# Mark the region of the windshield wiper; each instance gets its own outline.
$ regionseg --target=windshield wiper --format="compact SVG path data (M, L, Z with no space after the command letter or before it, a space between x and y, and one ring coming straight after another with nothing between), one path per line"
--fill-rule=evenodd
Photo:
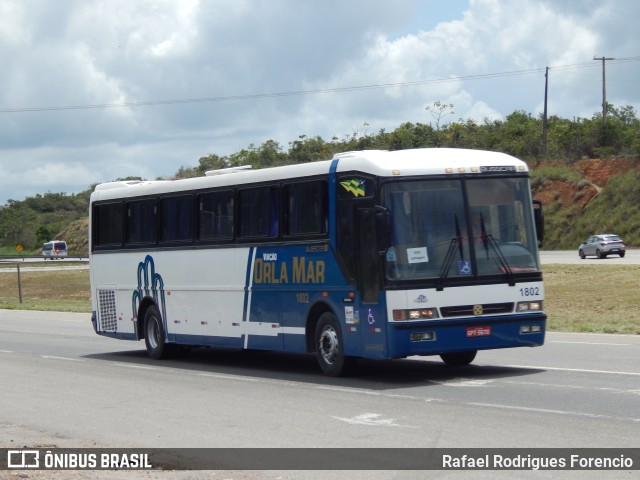
M486 232L485 227L484 218L481 214L480 218L481 226L481 237L488 259L489 257L489 246L495 252L494 260L499 267L503 270L507 277L509 286L515 286L515 282L513 273L498 243L492 235Z
M454 216L456 232L456 236L452 237L442 265L436 285L437 291L442 291L444 287L444 281L447 277L454 259L456 247L458 247L460 258L463 261L463 249L462 240L463 238L460 231L457 215Z

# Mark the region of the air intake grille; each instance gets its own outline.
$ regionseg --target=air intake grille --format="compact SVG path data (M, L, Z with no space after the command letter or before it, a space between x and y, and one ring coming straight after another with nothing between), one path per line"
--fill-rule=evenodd
M111 290L98 290L99 314L100 330L103 331L117 332L117 320L115 296L115 291Z
M461 305L457 306L442 307L440 310L442 317L446 318L462 316L478 316L479 308L478 310L478 305ZM482 312L480 315L491 315L508 313L512 313L514 309L514 303L496 303L494 304L481 304Z

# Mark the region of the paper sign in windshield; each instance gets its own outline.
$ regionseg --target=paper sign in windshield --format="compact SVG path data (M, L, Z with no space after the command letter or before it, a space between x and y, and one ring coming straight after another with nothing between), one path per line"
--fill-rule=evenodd
M407 248L407 255L408 263L411 264L421 263L425 263L429 261L426 247L421 247L417 248Z

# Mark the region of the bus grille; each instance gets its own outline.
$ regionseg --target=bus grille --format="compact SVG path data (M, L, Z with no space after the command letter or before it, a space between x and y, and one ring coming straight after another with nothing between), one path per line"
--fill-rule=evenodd
M117 320L115 296L115 291L111 290L98 290L99 312L100 330L103 331L117 332Z
M462 316L478 316L478 305L461 305L457 306L442 307L440 311L443 318L446 318ZM514 303L508 303L481 304L482 310L482 315L491 315L508 313L512 313L514 309Z

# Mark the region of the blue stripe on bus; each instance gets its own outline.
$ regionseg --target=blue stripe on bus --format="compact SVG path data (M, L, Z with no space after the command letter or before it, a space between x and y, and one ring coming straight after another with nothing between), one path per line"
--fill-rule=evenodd
M334 159L331 163L329 171L329 181L328 185L329 191L329 224L330 240L332 245L336 246L336 188L337 180L336 175L339 159Z
M257 247L250 247L247 261L247 265L245 283L245 289L243 311L242 322L246 322L250 321L251 309L251 302L253 291L252 273L255 262L255 256L257 251ZM241 336L241 345L248 349L248 333L243 333Z

